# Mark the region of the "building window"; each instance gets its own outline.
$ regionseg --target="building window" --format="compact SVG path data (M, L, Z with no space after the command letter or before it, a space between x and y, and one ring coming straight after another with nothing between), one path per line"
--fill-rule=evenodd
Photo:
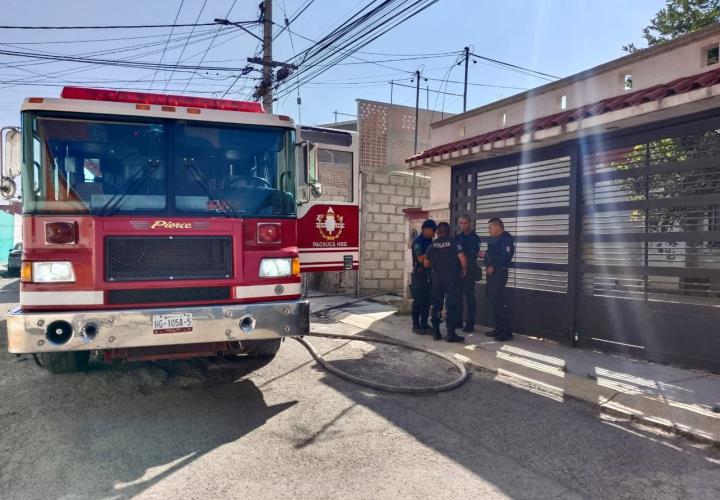
M633 89L633 79L632 74L627 73L623 77L623 87L625 91L628 91Z
M708 66L713 65L718 63L720 59L720 46L716 45L714 46L708 47L704 49L705 53L705 64Z
M507 114L504 112L503 112L500 117L500 125L503 127L505 127L507 123Z
M563 110L567 109L567 97L566 95L562 95L559 99L559 105L561 110Z

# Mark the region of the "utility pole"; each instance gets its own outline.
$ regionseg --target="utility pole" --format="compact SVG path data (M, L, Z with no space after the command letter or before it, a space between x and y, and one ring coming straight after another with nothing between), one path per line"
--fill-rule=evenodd
M464 55L465 59L464 64L465 68L464 69L464 81L463 102L463 112L466 112L467 106L467 95L468 75L469 49L466 45L464 48Z
M262 79L256 87L253 96L257 101L261 100L266 113L273 113L273 86L285 81L297 67L296 65L272 60L272 0L262 0L260 7L263 24L263 34L262 38L247 29L240 23L218 18L214 22L226 26L231 25L239 28L263 43L263 58L252 57L246 58L249 63L262 65ZM301 102L298 89L297 103L300 108ZM253 70L253 67L247 67L243 74ZM275 76L273 68L280 68Z
M272 113L273 109L273 98L272 87L273 83L272 32L272 0L263 0L263 56L262 61L263 67L262 72L263 78L262 82L263 94L262 101L265 112Z
M393 94L394 82L392 79L390 82L390 88L391 86L390 93L390 104L393 104Z
M420 71L416 70L415 74L416 86L416 98L415 121L414 148L414 154L417 154L418 150L418 127L419 109L420 87Z
M415 111L414 144L414 154L416 155L418 151L419 108L420 88L420 71L416 70L415 74L416 86L416 107ZM416 178L417 168L413 168L413 173L412 192L413 206L417 206L416 193Z
M430 109L429 106L429 96L430 92L429 87L428 85L426 88L426 109Z

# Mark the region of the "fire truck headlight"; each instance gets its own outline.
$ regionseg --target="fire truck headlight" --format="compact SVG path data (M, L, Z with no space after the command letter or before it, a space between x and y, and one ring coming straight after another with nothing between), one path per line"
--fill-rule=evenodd
M75 282L75 276L72 263L68 262L32 262L32 282L39 283L60 283Z
M291 276L292 270L292 258L267 258L262 260L260 264L259 277L264 278L271 278Z

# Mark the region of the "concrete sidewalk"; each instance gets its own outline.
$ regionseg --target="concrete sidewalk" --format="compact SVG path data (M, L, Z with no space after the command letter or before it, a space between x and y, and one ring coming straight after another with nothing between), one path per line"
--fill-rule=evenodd
M478 368L496 373L496 380L530 391L560 402L568 398L582 400L596 406L604 413L610 413L702 441L720 445L720 414L712 410L720 405L720 376L700 371L689 370L630 359L585 349L571 347L544 340L518 335L511 342L500 343L484 335L486 329L478 328L479 332L466 336L466 344L451 344L444 341L433 341L429 335L419 335L411 333L410 317L397 315L394 306L368 301L362 301L350 304L352 297L322 296L311 298L313 314L327 307L336 307L322 313L329 318L357 328L357 332L368 330L386 336L453 354Z

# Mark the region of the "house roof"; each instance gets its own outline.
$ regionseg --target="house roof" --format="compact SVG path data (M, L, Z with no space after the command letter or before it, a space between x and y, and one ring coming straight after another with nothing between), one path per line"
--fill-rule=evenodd
M407 164L414 161L454 152L502 140L520 137L524 134L563 125L572 122L652 101L658 101L669 96L681 94L720 83L720 68L688 77L683 77L664 84L657 85L641 90L630 92L576 108L559 112L521 124L492 131L428 149L406 160Z
M514 103L547 93L580 81L590 79L600 74L627 67L635 63L701 40L706 40L710 37L720 35L720 23L714 23L708 27L682 35L657 45L641 49L616 59L601 64L555 81L550 82L540 86L481 106L456 115L433 122L431 127L435 128L476 115L481 115L489 111L502 108Z

